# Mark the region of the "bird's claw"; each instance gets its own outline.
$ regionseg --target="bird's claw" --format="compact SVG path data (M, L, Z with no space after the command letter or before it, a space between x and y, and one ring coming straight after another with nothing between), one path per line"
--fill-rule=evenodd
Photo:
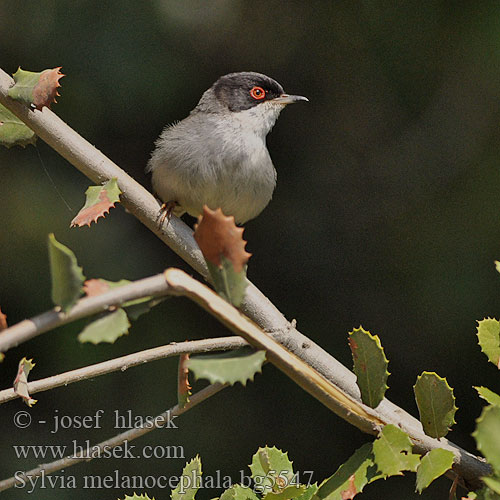
M162 204L159 211L157 219L159 228L161 228L166 220L167 220L167 227L169 223L172 216L173 211L178 204L178 203L174 201L170 201Z

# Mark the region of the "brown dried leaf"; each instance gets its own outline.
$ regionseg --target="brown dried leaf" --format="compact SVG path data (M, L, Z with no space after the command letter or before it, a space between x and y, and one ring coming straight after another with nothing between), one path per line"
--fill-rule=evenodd
M2 312L0 307L0 332L8 327L7 322L7 316L3 313Z
M203 208L203 214L198 218L198 222L195 226L194 237L207 261L219 267L221 266L221 256L225 256L233 265L235 272L240 272L246 264L251 254L245 251L246 242L242 237L244 229L236 226L233 216L225 216L220 208L214 211L210 209L205 205Z
M35 366L35 363L32 363L32 359L28 360L24 356L19 364L18 371L13 385L15 393L19 395L25 402L30 407L34 405L38 401L31 398L28 391L28 375L33 367Z
M348 489L343 491L341 495L342 500L353 500L357 493L358 493L356 489L355 482L355 476L354 474L349 477L349 485Z
M189 400L191 387L189 383L188 377L189 369L188 370L189 353L185 353L180 355L179 359L178 372L178 403L181 408L185 407Z
M107 292L110 288L109 284L105 281L100 279L91 279L84 282L83 289L84 293L89 297L96 296Z
M50 107L53 102L57 102L55 97L60 96L57 90L60 86L59 80L65 75L60 72L61 67L43 71L40 76L38 83L33 88L33 104L39 111L45 106Z

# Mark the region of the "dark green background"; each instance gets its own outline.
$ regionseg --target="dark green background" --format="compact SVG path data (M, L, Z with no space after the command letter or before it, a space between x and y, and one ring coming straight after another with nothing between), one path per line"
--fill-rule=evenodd
M13 74L19 65L33 71L62 65L65 76L58 104L52 109L141 183L149 185L143 169L162 126L185 117L205 90L223 73L245 70L261 71L278 80L288 92L306 95L311 103L286 108L267 142L279 174L274 200L259 218L247 224L245 233L251 253L249 277L305 333L348 366L352 365L345 335L360 324L380 336L390 362L389 397L416 416L412 385L424 369L446 376L457 397L457 423L448 437L474 452L471 433L482 406L472 386L483 385L499 390L498 373L476 345L476 320L499 314L500 278L492 262L500 257L500 7L497 1L237 1L40 1L4 1L0 3L0 67ZM138 279L158 272L169 266L187 267L166 247L119 206L92 228L69 229L69 223L83 202L88 180L41 141L36 148L0 150L0 305L12 324L51 308L50 283L46 245L48 232L73 249L87 277ZM288 451L298 471L312 470L318 482L329 475L369 438L343 422L269 365L247 388L230 388L177 420L180 429L152 433L135 444L184 445L186 459L200 453L207 476L220 472L237 479L258 446L270 444ZM13 415L26 407L18 400L1 406L1 479L50 459L15 460L12 444L71 444L72 440L97 442L113 435L112 414L115 409L153 416L176 403L176 360L165 360L39 394L31 412L35 422L58 415L83 415L106 409L103 429L74 430L51 434L48 424L17 431L12 422ZM173 341L224 335L228 332L190 302L174 298L134 323L129 335L112 345L81 345L75 340L83 322L52 331L11 350L0 368L2 388L10 386L20 357L34 357L32 380ZM128 475L178 475L185 460L98 460L68 468L63 476L106 475L117 469ZM29 496L28 488L7 491L3 498L72 499L117 499L132 491L87 491L46 487ZM368 486L364 498L414 498L414 474ZM423 497L446 497L450 482L442 478ZM68 210L44 172L42 162L72 210ZM169 491L149 490L159 500L169 498ZM219 491L201 490L200 499L216 497Z

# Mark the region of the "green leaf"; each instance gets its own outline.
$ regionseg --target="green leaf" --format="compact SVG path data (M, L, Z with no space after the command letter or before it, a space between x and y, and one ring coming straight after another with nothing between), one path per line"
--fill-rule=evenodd
M116 178L112 178L103 185L95 186L90 186L86 191L86 201L84 206L71 222L71 227L81 227L85 225L91 226L91 222L96 222L100 217L104 217L115 204L120 201L120 194L122 193L118 186Z
M317 492L312 498L314 500L342 500L342 493L350 488L350 478L354 475L354 485L358 493L361 492L366 485L382 477L377 471L374 461L372 443L366 443L357 450L331 477L324 480L320 485Z
M478 322L477 333L479 344L483 353L485 353L491 363L498 367L500 366L500 324L498 320L491 318L487 318Z
M263 448L259 448L252 458L252 462L250 466L251 476L255 483L255 490L265 497L268 492L279 492L286 488L292 482L294 475L292 462L289 460L288 455L275 447L271 448L267 446Z
M397 427L391 424L385 426L373 444L373 448L374 460L379 472L386 477L394 475L399 475L405 470L415 471L420 463L420 456L412 453L412 444L408 435Z
M416 486L416 490L420 493L432 483L437 478L441 476L451 468L453 464L454 455L451 451L439 448L437 448L432 450L423 457L417 471Z
M278 491L271 491L264 495L263 500L290 500L295 499L301 496L306 490L306 486L298 484L297 485L293 484L283 487L282 485L286 483L286 479L277 477L277 483L275 487Z
M201 465L201 461L198 455L187 463L182 472L179 483L176 488L171 492L171 500L193 500L201 484L201 478L202 472Z
M233 263L223 255L221 257L221 267L217 266L208 261L206 261L211 276L217 293L234 306L239 307L243 301L248 283L246 276L247 266L244 266L240 272L235 271Z
M125 495L125 496L124 500L155 500L154 497L151 499L145 494L138 495L134 493L134 495L132 496Z
M38 83L42 72L32 72L23 70L19 67L15 74L13 76L15 83L15 85L11 87L8 92L9 97L23 103L29 107L33 102L33 89Z
M102 342L114 343L116 339L128 333L130 326L127 315L123 309L120 308L99 318L93 321L85 327L83 331L78 336L78 340L81 342L90 342L94 344L98 344Z
M480 451L498 475L500 472L500 407L496 406L486 406L483 410L477 422L476 430L472 434L476 441L478 450Z
M48 240L49 254L52 284L52 299L55 304L61 307L64 312L67 312L76 302L82 293L82 286L85 279L81 267L78 266L76 258L74 254L69 248L58 242L55 238L54 234L50 234Z
M354 371L357 377L356 381L361 393L362 402L372 408L377 407L384 397L385 392L388 387L386 384L389 373L387 370L388 362L378 336L372 335L361 327L349 333L349 343L352 353L354 364Z
M424 372L418 378L414 387L414 391L422 425L425 433L431 437L438 438L445 436L450 428L455 422L454 418L457 408L455 405L455 398L453 394L453 390L448 384L445 378L441 378L434 372Z
M190 358L188 365L189 370L192 371L197 379L207 379L212 383L218 382L233 385L238 382L245 386L250 379L252 382L256 373L261 373L263 364L266 356L264 351L251 352L250 348L243 348L235 351L216 355L203 355Z
M259 497L255 494L251 488L242 486L242 485L237 484L223 492L219 500L259 500Z
M488 403L493 405L500 406L500 396L489 389L485 387L477 387L477 386L473 388L475 388L481 398L485 399Z
M500 494L500 478L498 477L492 476L494 477L483 477L481 478L486 485L494 492L498 494Z
M482 488L482 489L475 492L469 492L467 496L467 499L476 500L500 500L500 495L499 495L487 488Z
M121 306L127 313L130 320L135 320L140 316L148 312L153 307L164 301L165 297L155 298L151 296L147 296L125 302ZM114 282L100 278L86 281L84 285L84 290L88 296L92 296L107 292L109 290L123 286L132 283L131 281L124 279Z
M48 69L41 72L33 72L22 70L20 67L13 76L16 85L9 88L8 94L11 98L23 103L28 106L32 106L39 110L45 106L49 107L54 102L59 94L57 90L60 86L59 81L64 75L60 73L59 68Z
M297 498L297 500L311 500L316 493L318 489L318 487L317 483L313 483L306 487L306 489L304 493Z
M0 103L0 144L9 148L13 146L20 146L24 147L30 144L35 144L37 137L33 131L28 127L24 123Z

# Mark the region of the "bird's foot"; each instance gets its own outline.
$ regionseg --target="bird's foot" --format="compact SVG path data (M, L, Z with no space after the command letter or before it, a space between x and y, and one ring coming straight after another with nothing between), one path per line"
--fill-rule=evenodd
M167 227L169 223L173 212L173 211L179 204L175 201L171 201L162 204L159 211L157 219L159 228L161 228L167 219Z

